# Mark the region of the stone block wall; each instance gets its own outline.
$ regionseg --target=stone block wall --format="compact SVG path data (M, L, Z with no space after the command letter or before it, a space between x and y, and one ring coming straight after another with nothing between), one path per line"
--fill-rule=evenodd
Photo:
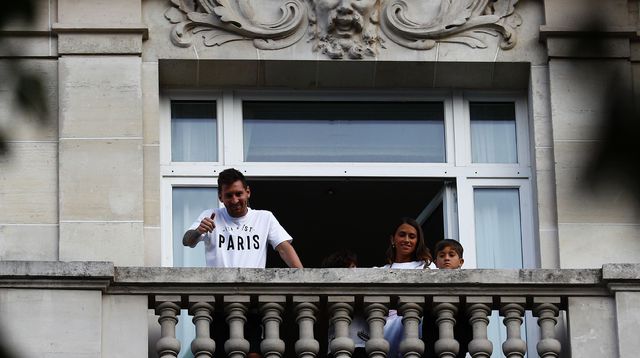
M617 96L631 96L633 87L631 46L637 26L637 3L630 1L605 1L576 0L572 1L545 1L546 24L541 28L541 34L546 40L549 62L549 83L551 95L551 116L553 132L553 145L559 245L560 267L567 268L593 267L609 262L638 262L640 249L640 233L639 214L627 188L611 185L594 189L585 184L587 169L594 154L604 138L603 121L610 119L606 100L612 98L610 91L615 80ZM584 36L595 28L599 30L601 37Z
M37 0L37 18L31 25L11 24L1 35L16 51L0 60L0 68L8 68L14 60L44 78L51 116L47 126L32 126L24 114L11 107L10 83L0 83L0 115L4 124L10 117L11 157L3 159L0 176L0 259L65 260L110 260L121 265L160 265L160 222L159 97L164 88L194 89L233 86L257 88L284 87L300 89L361 88L390 90L395 88L528 89L538 237L541 267L594 267L606 262L637 262L640 251L638 213L620 188L591 193L580 188L589 155L602 138L598 130L609 71L622 74L621 86L630 93L639 87L637 60L640 48L634 36L639 25L637 0L518 2L516 11L523 21L516 28L518 43L509 51L500 47L499 38L485 37L486 47L474 49L454 42L443 42L429 51L413 50L387 40L374 58L333 60L314 50L311 42L301 41L277 51L258 49L249 41L235 41L217 47L207 46L195 35L192 47L176 47L169 38L174 25L167 19L168 1ZM571 50L583 37L582 19L594 11L602 16L606 35L603 45L607 52L596 51L597 46ZM277 19L278 12L266 2L252 1L264 19ZM523 70L517 63L528 63L529 71Z
M50 1L40 0L34 2L38 9L34 21L27 25L20 21L11 22L0 35L2 43L0 49L0 126L5 134L10 154L0 158L0 260L58 260L58 106L57 38L50 33L51 24L56 18L55 9L49 6ZM43 84L44 98L48 113L44 121L37 120L32 113L21 109L17 104L14 88L14 74L18 72L39 77Z

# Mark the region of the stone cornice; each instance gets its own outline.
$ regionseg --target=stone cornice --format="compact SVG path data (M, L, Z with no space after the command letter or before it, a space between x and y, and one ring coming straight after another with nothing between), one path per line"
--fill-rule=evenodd
M115 269L112 262L70 262L48 261L0 261L0 287L7 288L30 288L100 290L104 292L112 283L115 273Z
M542 25L540 28L540 41L553 37L583 37L587 36L592 37L596 35L599 37L609 38L613 38L615 37L620 38L639 39L639 33L635 27L631 26L610 26L597 29L593 29L578 27L567 27Z
M68 34L66 33L80 34L84 33L91 34L140 34L145 41L149 36L149 28L144 24L74 24L54 23L52 26L52 32L59 34Z

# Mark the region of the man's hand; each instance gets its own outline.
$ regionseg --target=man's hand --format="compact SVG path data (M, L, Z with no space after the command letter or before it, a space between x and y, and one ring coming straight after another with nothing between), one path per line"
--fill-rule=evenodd
M210 217L206 217L202 220L200 224L196 230L201 234L206 234L204 233L212 232L215 227L214 219L215 217L215 213L212 213Z
M183 245L185 246L194 247L198 244L200 236L208 232L212 232L215 227L214 221L215 213L213 213L209 218L205 217L201 222L197 229L193 230L189 230L184 234L183 239Z

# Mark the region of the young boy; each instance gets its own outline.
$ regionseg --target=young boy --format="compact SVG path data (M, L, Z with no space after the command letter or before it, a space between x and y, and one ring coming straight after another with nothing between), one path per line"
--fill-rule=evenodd
M434 263L438 269L460 269L464 263L463 254L463 247L457 240L445 239L436 243L434 251L435 255ZM468 318L464 309L460 309L456 315L456 323L454 327L454 337L460 344L457 358L465 358L468 350L468 344L472 338L472 328L468 322ZM427 347L426 357L435 357L435 353L432 350L432 348L438 338L438 329L435 317L429 317L429 324L426 333L427 340L426 341Z
M435 247L435 264L438 269L460 269L464 263L463 254L463 247L458 241L449 239L445 239L438 242Z
M366 358L367 356L365 349L366 342L369 338L367 322L362 315L355 313L352 321L349 327L349 332L350 338L354 341L355 349L352 355L352 358ZM357 255L346 249L344 249L339 251L335 252L324 259L321 264L322 268L357 268ZM330 342L335 338L335 329L331 324L328 330L328 346L330 346ZM328 357L333 357L333 355L328 351Z

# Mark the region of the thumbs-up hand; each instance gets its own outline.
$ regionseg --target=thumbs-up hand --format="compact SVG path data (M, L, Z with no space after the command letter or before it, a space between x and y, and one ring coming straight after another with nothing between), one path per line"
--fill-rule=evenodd
M212 213L210 217L207 217L203 218L200 224L197 229L197 231L201 234L212 232L215 227L214 221L215 215L215 213Z

